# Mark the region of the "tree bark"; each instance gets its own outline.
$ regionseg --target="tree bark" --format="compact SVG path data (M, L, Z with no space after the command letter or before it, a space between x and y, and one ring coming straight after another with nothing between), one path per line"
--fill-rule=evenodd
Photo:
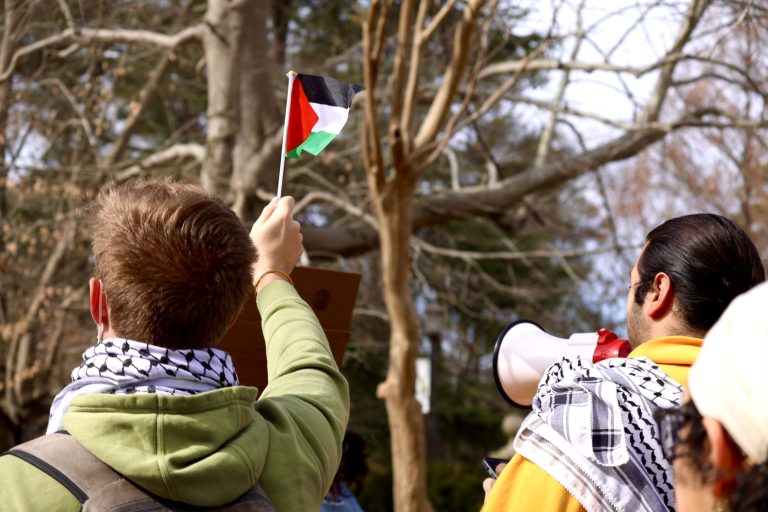
M204 39L208 78L208 106L207 111L208 127L206 152L201 171L201 182L206 189L226 198L241 217L251 217L261 204L254 195L258 185L268 189L276 185L279 163L282 119L272 87L269 60L265 56L269 55L266 29L269 4L258 0L241 0L235 1L209 0L205 23L207 28Z
M383 291L390 322L389 362L386 379L379 385L377 396L385 401L390 430L393 478L394 508L399 512L430 512L432 508L427 496L425 439L424 422L419 405L414 396L415 376L415 359L418 351L419 333L410 287L410 240L412 233L412 212L416 174L404 156L407 136L403 128L399 110L391 116L387 139L392 160L391 175L387 177L378 125L377 85L383 48L385 22L391 2L375 0L370 5L368 21L363 24L364 53L364 79L367 92L365 108L365 128L363 136L363 153L372 207L379 224L378 235L380 246ZM401 6L396 62L393 81L402 89L405 85L405 54L409 45L408 24L414 2L403 2ZM399 106L402 99L402 90L393 93L393 103Z
M381 194L376 194L373 199L377 216L381 223L379 231L380 235L384 297L391 325L388 375L378 389L378 396L385 401L392 444L393 484L395 509L399 512L425 512L433 510L427 496L426 475L426 442L423 417L420 406L414 396L415 378L415 361L418 350L418 326L413 304L410 287L411 272L409 263L411 213L414 187L413 179L405 173L398 173L398 178L391 182Z
M271 4L272 10L272 21L274 36L273 52L275 64L286 65L286 51L289 25L292 8L292 0L272 0Z
M0 159L0 221L4 222L7 217L7 189L8 169L5 162L5 157L7 146L7 139L6 132L9 106L12 95L12 80L0 81L0 155L3 155ZM16 22L14 2L6 0L4 8L4 28L2 38L0 42L0 72L4 71L8 66L15 47L14 41L15 39L13 26ZM0 288L0 324L5 324L8 320L6 291ZM5 248L4 230L0 223L0 254L4 254ZM0 343L4 342L0 334Z
M237 105L235 76L239 42L239 34L232 28L233 24L240 27L235 3L222 0L210 0L206 11L204 42L208 88L206 155L201 170L201 183L206 189L223 197L228 197L230 179L233 167L233 153L237 127Z
M420 339L410 284L410 243L413 230L413 212L415 188L419 170L415 156L424 144L433 142L448 112L452 97L466 69L468 48L475 22L485 0L470 0L458 28L451 59L444 72L443 85L422 123L419 137L414 137L411 126L411 112L420 57L425 39L424 26L428 8L426 0L417 1L401 1L392 72L387 141L391 172L387 177L383 155L383 145L378 132L376 90L383 47L385 21L391 2L372 1L368 21L363 26L365 58L364 63L364 79L367 91L365 111L366 125L363 145L371 202L378 224L384 297L390 321L390 348L387 376L376 394L385 401L390 430L393 472L394 507L399 512L428 512L433 509L427 495L425 422L415 395L415 365Z
M7 122L10 103L13 92L13 80L0 81L0 157L0 202L0 221L6 222L7 216L7 189L8 169L5 163L5 157L7 146ZM0 407L5 411L1 413L9 426L7 431L14 432L18 425L13 422L16 417L16 409L12 396L12 372L9 364L14 356L13 345L11 341L14 329L10 329L9 339L4 339L0 330L0 357L0 361L5 361L3 395ZM10 64L18 36L20 14L17 2L10 0L4 1L3 35L0 44L0 73L4 72ZM10 319L8 315L6 289L0 289L0 324L7 325ZM4 230L0 223L0 254L4 254L5 249Z
M263 204L256 196L256 189L274 190L277 182L282 135L283 122L271 78L271 66L266 56L270 54L266 28L269 6L267 2L256 0L242 10L242 22L246 28L242 34L242 50L238 53L237 78L238 113L239 117L237 136L234 149L234 165L230 188L233 195L233 209L242 218L255 218Z

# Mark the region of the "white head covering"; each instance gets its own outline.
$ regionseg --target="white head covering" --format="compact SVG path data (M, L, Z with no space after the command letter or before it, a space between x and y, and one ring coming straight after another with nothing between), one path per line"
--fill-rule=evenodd
M768 457L768 283L763 283L736 298L706 336L699 356L689 373L689 391L696 406L702 415L718 420L748 457L756 463L764 463Z

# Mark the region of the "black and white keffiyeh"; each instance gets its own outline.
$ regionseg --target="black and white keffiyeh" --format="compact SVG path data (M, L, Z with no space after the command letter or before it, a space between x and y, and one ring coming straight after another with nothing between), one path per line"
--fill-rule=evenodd
M533 403L533 410L521 425L514 443L515 449L560 482L589 511L641 511L656 512L675 509L671 466L662 453L659 430L654 415L656 410L679 406L683 388L647 358L608 359L595 364L583 362L579 357L572 359L563 359L549 368L541 381Z
M72 383L65 387L54 399L51 409L47 432L51 433L62 429L63 417L71 402L76 396L99 393L117 394L152 393L175 395L191 395L220 388L240 384L231 357L224 351L215 348L174 350L126 339L112 338L96 344L83 352L83 363L72 371Z

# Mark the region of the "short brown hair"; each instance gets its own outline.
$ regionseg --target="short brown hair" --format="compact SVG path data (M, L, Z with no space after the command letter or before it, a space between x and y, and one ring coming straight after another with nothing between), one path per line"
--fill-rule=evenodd
M207 193L200 187L163 180L154 180L112 189L100 194L94 206L91 229L96 277L102 280L109 306L111 327L118 336L174 349L210 347L217 343L251 294L252 264L255 259L255 251L247 230L235 214L218 198Z

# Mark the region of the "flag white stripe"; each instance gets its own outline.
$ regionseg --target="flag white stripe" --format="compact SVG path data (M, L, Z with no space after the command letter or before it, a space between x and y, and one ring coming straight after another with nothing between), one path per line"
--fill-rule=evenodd
M311 106L317 114L319 119L312 129L312 132L322 131L335 134L340 133L348 118L349 109L341 107L309 102Z

